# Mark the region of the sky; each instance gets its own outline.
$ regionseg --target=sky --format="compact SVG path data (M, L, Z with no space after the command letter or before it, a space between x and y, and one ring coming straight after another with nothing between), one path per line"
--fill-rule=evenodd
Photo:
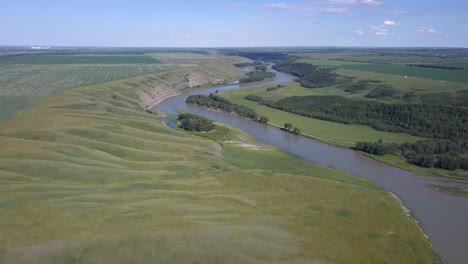
M383 47L468 47L468 0L322 0L302 1L234 0L186 1L174 0L169 1L147 0L87 0L73 1L51 0L32 1L20 0L10 1L0 0L0 45L84 46L147 47L241 47L264 46L336 46Z

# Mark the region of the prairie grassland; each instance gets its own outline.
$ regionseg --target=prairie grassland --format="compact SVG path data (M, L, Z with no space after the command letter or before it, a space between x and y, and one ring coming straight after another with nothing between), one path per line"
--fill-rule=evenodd
M127 80L101 84L69 90L60 95L48 96L0 126L0 263L331 263L432 263L434 258L431 246L411 218L405 214L396 200L387 192L367 181L343 172L322 167L272 149L265 151L249 150L236 145L224 144L224 148L214 141L187 133L169 129L158 115L145 112L140 105L138 90L152 90L147 76ZM245 136L239 135L238 140L247 140Z

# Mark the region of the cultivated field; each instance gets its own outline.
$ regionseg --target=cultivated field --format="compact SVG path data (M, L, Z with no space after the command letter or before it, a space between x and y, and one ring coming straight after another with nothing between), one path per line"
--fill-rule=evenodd
M45 98L0 127L0 259L4 263L295 263L433 263L434 257L430 245L411 218L404 213L399 204L390 194L370 182L346 173L322 167L282 153L271 147L260 150L244 148L238 144L220 144L205 138L169 129L158 115L145 112L140 105L138 91L154 89L145 85L151 79L140 77L133 79L78 88ZM234 130L230 134L236 142L248 139ZM171 79L170 73L160 73L166 79Z
M157 64L159 61L149 56L136 54L132 55L112 54L105 55L97 54L83 54L77 55L59 54L55 54L25 54L16 56L4 57L0 57L0 65L34 64L46 65L51 64Z
M150 75L180 69L185 76L197 67L195 71L198 75L192 77L194 83L208 84L215 80L231 80L241 72L230 65L229 62L245 61L247 59L237 57L223 58L219 55L203 53L196 54L188 53L161 52L148 55L142 54L140 50L109 51L103 50L94 52L84 51L74 55L69 53L61 54L31 54L9 57L0 57L0 110L0 122L7 120L33 102L44 96L60 93L70 88L146 75ZM181 75L179 79L163 81L162 85L177 81L184 85L180 79L185 77ZM194 77L202 75L209 76L210 80L206 81L200 80Z
M413 67L399 64L366 63L362 62L317 59L305 59L301 61L316 65L356 71L379 73L393 75L397 75L404 78L404 76L410 77L423 78L433 80L438 80L454 82L468 83L468 71L464 70L457 70L437 69L417 67Z
M168 66L110 65L68 65L0 65L0 96L44 96L65 90L70 88L121 79L124 79L136 76L159 72L176 68Z

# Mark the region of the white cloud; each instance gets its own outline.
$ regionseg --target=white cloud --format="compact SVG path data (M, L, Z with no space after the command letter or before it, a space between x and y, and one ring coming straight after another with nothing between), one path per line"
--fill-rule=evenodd
M386 31L377 31L376 30L375 35L380 36L387 36L390 34Z
M402 10L392 10L388 12L389 15L394 16L401 16L407 14L407 12Z
M385 20L384 23L384 25L389 26L393 26L397 25L397 23L393 21L389 20Z
M173 32L171 33L170 33L168 38L172 40L177 38L177 33Z
M431 34L437 34L441 33L441 32L435 29L426 27L420 27L422 28L418 29L418 33L426 35Z
M379 36L381 37L390 35L388 31L388 30L385 25L380 25L378 26L371 26L370 29L372 31L374 35Z
M374 0L362 0L358 2L362 5L371 6L380 6L385 5L383 4L385 3Z
M319 10L324 13L337 14L344 13L349 11L349 9L345 7L330 7L328 8L320 8Z
M363 35L366 33L362 30L357 30L353 32L356 34L359 35Z
M291 9L295 7L292 5L290 5L286 3L267 3L269 4L265 4L264 7L268 8L277 9Z

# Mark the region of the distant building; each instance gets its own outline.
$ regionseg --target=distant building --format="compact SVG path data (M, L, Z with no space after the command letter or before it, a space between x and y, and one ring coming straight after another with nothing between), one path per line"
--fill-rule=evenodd
M45 47L39 46L31 46L30 49L33 50L49 50L50 48L50 46L43 46Z

